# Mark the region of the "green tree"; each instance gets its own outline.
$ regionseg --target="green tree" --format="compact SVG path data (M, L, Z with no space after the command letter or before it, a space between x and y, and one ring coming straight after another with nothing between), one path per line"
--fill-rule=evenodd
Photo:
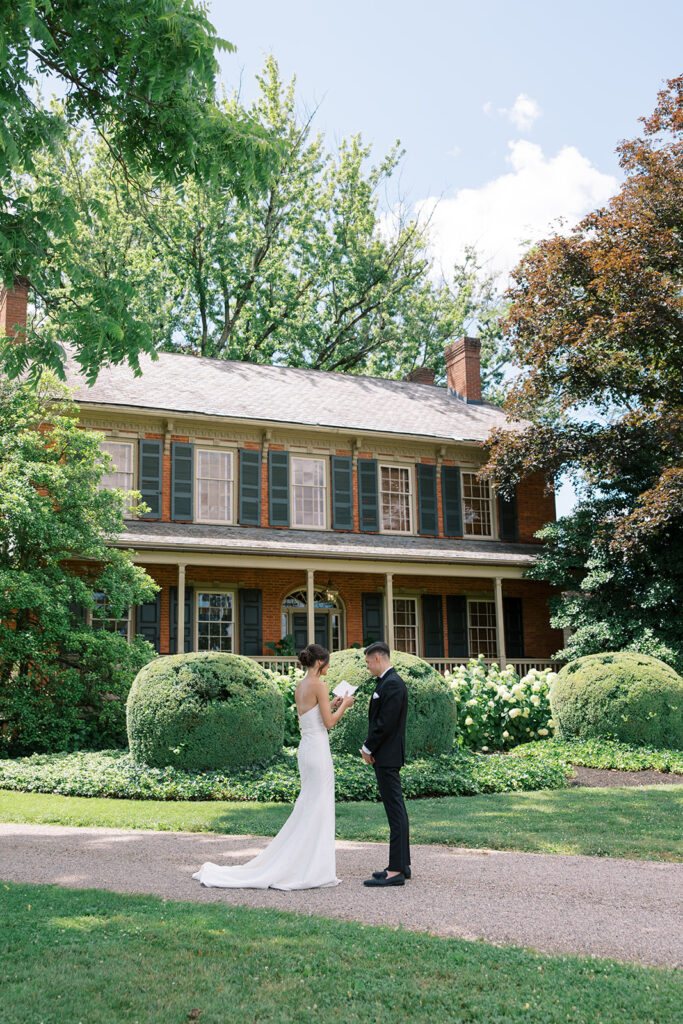
M572 655L595 653L621 645L656 655L658 646L680 658L683 647L671 625L681 620L683 601L681 563L683 554L683 134L683 77L669 81L651 117L643 120L643 137L620 144L619 153L626 180L609 204L586 217L568 237L555 236L536 246L516 268L510 293L509 336L519 373L506 404L510 413L532 420L526 430L494 432L488 470L505 490L531 472L542 471L556 480L564 471L578 475L585 484L586 499L572 515L543 533L550 546L533 573L570 592L559 602L555 623L577 630L568 648ZM557 420L538 418L537 409L555 404L561 413Z
M48 749L53 745L68 746L78 741L121 740L125 735L125 698L135 672L154 655L150 644L138 637L130 646L124 637L95 627L104 625L103 616L121 617L126 609L153 598L158 587L142 568L134 564L129 552L108 546L124 529L123 511L127 497L122 491L98 490L98 484L111 461L100 452L97 434L80 428L76 408L69 402L63 386L44 374L37 386L0 379L0 711L8 723L3 742L15 749ZM91 612L94 625L86 625L85 612Z
M231 114L215 105L216 48L234 49L216 36L203 5L191 0L107 0L105 7L97 0L18 0L0 10L0 66L3 116L0 120L0 280L9 287L18 279L27 279L39 311L26 334L0 350L6 370L15 376L29 366L45 364L61 374L64 354L60 341L72 343L88 376L95 377L101 363L128 361L136 368L139 351L153 352L156 344L147 324L130 313L131 283L70 262L71 242L79 220L98 214L91 206L77 208L57 171L49 173L50 162L43 162L40 185L31 184L39 154L56 149L73 127L84 123L101 139L120 174L131 183L160 180L180 189L188 175L208 180L220 172L223 188L242 196L262 180L274 152L259 129L236 108ZM66 92L60 110L44 107L35 93L43 79Z
M211 178L192 176L181 195L170 184L152 180L132 182L121 174L108 145L83 131L66 134L59 148L46 154L36 169L34 188L53 177L61 180L78 215L78 227L69 240L68 262L83 267L88 276L111 278L127 283L131 312L165 350L180 350L198 355L333 370L399 376L418 365L432 365L444 377L443 344L476 322L484 336L485 382L493 389L501 380L502 353L497 319L500 303L491 280L484 278L471 252L449 282L435 280L428 247L428 228L402 213L386 218L380 204L401 159L398 146L376 165L370 165L370 149L358 136L342 142L334 152L327 149L323 137L313 134L312 120L298 116L294 82L283 84L276 61L270 57L258 79L260 92L251 109L243 112L237 97L223 99L218 106L227 119L246 118L276 143L279 158L262 191L241 202L232 194L230 169Z

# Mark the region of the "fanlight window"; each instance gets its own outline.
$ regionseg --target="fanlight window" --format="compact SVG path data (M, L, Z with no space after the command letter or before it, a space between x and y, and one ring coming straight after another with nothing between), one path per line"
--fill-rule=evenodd
M315 642L331 651L343 649L344 644L344 609L341 601L335 593L328 589L315 589L314 594L314 622ZM308 644L307 594L305 588L290 593L282 602L281 617L282 636L293 636L294 646L297 652Z

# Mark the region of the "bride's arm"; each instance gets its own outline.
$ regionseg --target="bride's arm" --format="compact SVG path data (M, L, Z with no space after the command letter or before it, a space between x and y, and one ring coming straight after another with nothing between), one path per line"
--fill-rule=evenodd
M330 704L329 692L326 684L321 680L316 684L315 691L323 722L328 730L334 727L349 707L353 706L354 700L353 696L343 698L341 703L337 710L332 712Z

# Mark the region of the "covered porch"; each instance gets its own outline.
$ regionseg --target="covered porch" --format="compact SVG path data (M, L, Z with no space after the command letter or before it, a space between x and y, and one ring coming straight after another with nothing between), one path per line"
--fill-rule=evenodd
M476 554L450 551L433 558L402 558L350 557L325 551L298 553L222 550L139 550L136 558L162 587L155 605L140 608L134 630L147 636L162 654L178 652L178 637L184 637L183 650L225 650L250 656L263 665L284 671L297 662L294 652L313 641L335 650L384 638L394 648L418 655L442 672L480 655L489 663L510 664L522 675L530 669L553 666L552 654L562 646L562 633L549 627L548 586L523 579L523 571L532 560L530 551L495 551L493 545L479 545Z

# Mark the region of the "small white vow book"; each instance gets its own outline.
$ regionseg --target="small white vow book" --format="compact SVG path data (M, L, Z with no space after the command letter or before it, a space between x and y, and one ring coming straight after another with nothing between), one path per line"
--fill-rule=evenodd
M332 692L336 696L344 698L344 697L353 695L356 691L358 687L350 685L346 680L342 680Z

